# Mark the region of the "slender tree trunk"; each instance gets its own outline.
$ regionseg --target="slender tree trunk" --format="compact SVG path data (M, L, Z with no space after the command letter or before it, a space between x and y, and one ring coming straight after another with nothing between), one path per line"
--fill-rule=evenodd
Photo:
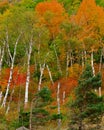
M16 53L17 46L20 38L21 36L21 34L20 34L17 39L14 47L14 52L11 65L9 77L6 91L3 101L2 105L1 106L1 107L5 107L7 98L9 92L10 86L12 79L13 74L14 64Z
M7 108L6 113L7 115L10 109L10 105L12 101L13 96L16 85L15 83L12 90L12 91L10 95L10 97L9 102ZM18 79L19 71L18 71L16 79L17 82Z
M0 91L0 104L2 100L2 91Z
M104 54L104 46L101 51L100 60L99 68L99 72L101 72L102 67L102 63Z
M55 45L54 46L54 51L56 56L57 62L57 66L60 73L62 76L62 72L60 63L57 53Z
M37 97L33 98L31 102L30 113L29 126L30 130L32 130L32 114L33 104L36 99L36 98Z
M99 68L99 72L101 72L102 66L102 61L104 50L104 46L102 50L101 49L100 61ZM102 94L101 90L101 87L99 87L99 94L100 98Z
M72 56L72 52L70 52L70 65L72 68L73 62L73 61L72 58L73 60Z
M83 130L82 119L79 123L79 130Z
M82 50L82 68L84 68L84 55Z
M87 53L85 49L84 51L84 55L85 63L87 62L87 54L85 53Z
M48 65L46 65L49 75L50 79L52 83L53 84L54 84L51 72Z
M8 29L6 32L6 44L7 50L11 61L12 63L13 58L10 51L9 42Z
M66 57L66 79L68 76L69 72L68 72L69 60L69 52L67 52Z
M60 83L58 83L57 90L57 105L58 115L60 115ZM61 125L61 119L58 119L58 129L60 129Z
M91 56L91 63L93 74L94 77L95 75L94 62L93 55L93 51L92 49Z
M65 91L63 91L63 103L64 105L66 95Z
M1 78L1 73L3 60L4 56L4 46L1 51L0 62L0 76Z
M30 80L30 62L32 50L32 45L33 43L32 38L31 36L30 42L28 55L27 64L27 75L26 80L25 93L25 99L24 104L26 109L28 102L28 92Z
M42 82L42 78L45 67L45 62L42 67L40 64L40 76L39 80L38 91L40 91Z

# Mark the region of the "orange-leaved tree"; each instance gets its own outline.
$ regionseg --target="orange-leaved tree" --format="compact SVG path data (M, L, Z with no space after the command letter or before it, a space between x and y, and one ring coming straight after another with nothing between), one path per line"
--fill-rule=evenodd
M94 76L95 74L93 64L93 52L97 51L100 46L99 41L99 37L103 31L103 26L102 26L104 23L104 19L102 18L104 13L103 9L101 7L97 6L95 0L83 0L76 15L72 17L72 22L73 22L81 27L80 33L78 35L78 39L81 40L83 47L84 51L88 51L91 52L91 61L93 72ZM86 55L86 52L85 53Z
M65 12L65 10L62 5L55 0L48 2L44 1L46 2L41 2L38 4L37 5L35 9L35 10L40 18L41 19L41 23L39 24L44 24L49 30L52 38L53 38L57 35L60 30L60 24L65 20L67 16Z

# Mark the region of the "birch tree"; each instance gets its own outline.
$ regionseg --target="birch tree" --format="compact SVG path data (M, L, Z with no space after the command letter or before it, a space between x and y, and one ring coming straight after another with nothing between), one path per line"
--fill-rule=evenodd
M21 38L23 32L22 29L21 24L22 26L22 20L24 20L20 18L22 17L23 19L22 14L22 12L18 13L19 11L21 11L16 8L11 8L11 9L6 11L3 15L3 24L2 24L4 32L3 32L2 36L4 36L3 38L8 51L7 52L10 59L10 71L7 85L5 94L1 107L5 107L7 100L8 95L11 83L13 76L13 72L15 61L16 56L17 52L17 47ZM13 48L12 52L11 50L11 45ZM17 31L16 29L17 26Z
M27 62L27 73L26 80L25 93L25 107L27 105L28 101L28 92L30 79L30 62L32 50L33 40L32 35L31 37L29 45L29 48Z

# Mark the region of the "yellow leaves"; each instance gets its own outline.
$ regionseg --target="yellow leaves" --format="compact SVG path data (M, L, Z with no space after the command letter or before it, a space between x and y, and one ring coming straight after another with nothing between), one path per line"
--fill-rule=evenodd
M80 73L81 73L81 66L78 64L74 64L73 66L69 67L69 70L68 70L71 78L72 77L78 78Z
M8 123L12 123L11 122L16 120L17 118L18 120L18 111L14 110L15 111L11 111L7 114L6 115L6 120Z

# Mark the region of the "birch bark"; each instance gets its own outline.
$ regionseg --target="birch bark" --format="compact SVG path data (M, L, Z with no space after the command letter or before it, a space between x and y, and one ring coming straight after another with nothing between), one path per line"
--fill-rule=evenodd
M57 62L57 66L60 73L62 76L62 72L60 63L57 53L55 45L54 46L54 51L56 56Z
M32 36L31 38L29 48L28 56L27 61L27 73L26 80L25 93L25 99L24 103L25 107L27 107L28 99L28 92L30 80L30 62L32 50L33 41L32 40Z
M14 47L14 54L13 54L11 66L10 71L8 82L6 92L2 103L1 107L5 107L7 99L8 94L9 92L10 86L12 79L13 74L14 64L16 53L17 46L20 38L21 36L21 32L17 39Z
M1 75L2 66L4 55L4 51L5 43L3 47L3 48L0 49L1 54L0 55L0 77Z
M50 79L52 83L53 84L54 84L51 72L48 65L46 65L49 75Z
M57 90L57 107L58 115L60 115L60 83L58 83ZM58 129L60 129L61 125L61 119L58 119Z
M40 64L40 75L38 87L38 91L40 91L42 82L42 78L45 67L45 62L42 67Z

